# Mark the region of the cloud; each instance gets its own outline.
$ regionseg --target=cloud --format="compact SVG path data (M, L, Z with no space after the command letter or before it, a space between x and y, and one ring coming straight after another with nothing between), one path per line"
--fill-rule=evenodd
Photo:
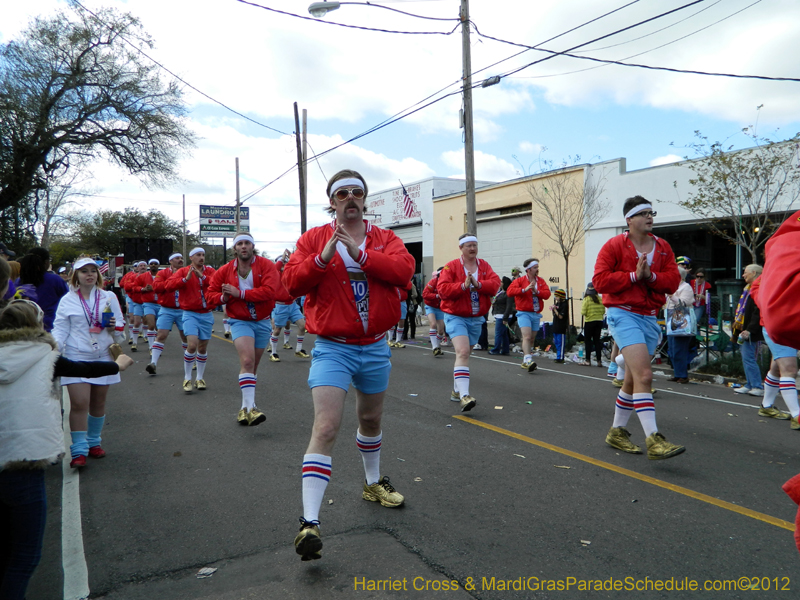
M518 146L520 151L525 153L532 154L538 154L544 151L545 147L541 144L536 143L532 143L528 141L521 141Z
M476 150L474 154L475 172L475 176L476 180L480 180L498 182L507 180L517 176L517 170L511 163L492 155ZM458 151L447 151L442 154L442 160L449 167L457 170L446 177L465 179L464 153L463 149Z
M676 162L684 160L684 158L680 156L673 154L662 156L654 159L649 162L650 166L657 166L669 164Z

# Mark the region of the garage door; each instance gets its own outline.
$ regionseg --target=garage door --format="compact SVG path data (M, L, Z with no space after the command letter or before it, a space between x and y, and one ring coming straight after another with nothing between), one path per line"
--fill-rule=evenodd
M522 268L523 261L530 257L532 245L532 226L529 214L522 217L512 217L492 220L478 223L479 257L489 262L492 267L499 276L511 276L511 268L515 266Z

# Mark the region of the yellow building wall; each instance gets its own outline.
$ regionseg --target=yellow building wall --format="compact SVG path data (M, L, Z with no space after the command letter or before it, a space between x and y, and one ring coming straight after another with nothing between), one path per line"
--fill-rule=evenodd
M466 232L466 194L458 194L433 201L434 234L433 255L434 269L460 256L458 237ZM527 204L529 212L531 202L529 190L530 185L547 185L547 180L557 175L549 173L501 183L476 191L476 204L478 221L489 212ZM555 286L566 289L566 268L564 259L557 244L543 235L532 221L530 211L526 217L531 220L531 240L530 255L520 257L514 262L521 270L523 261L536 256L540 262L540 277L544 278L551 287ZM573 324L580 325L580 301L593 269L587 274L583 238L576 246L569 260L569 281L574 300L573 305L577 317L573 315ZM579 190L583 190L584 170L582 166L567 172L568 177L574 178ZM545 321L549 321L549 310L544 315ZM498 273L502 277L511 273Z

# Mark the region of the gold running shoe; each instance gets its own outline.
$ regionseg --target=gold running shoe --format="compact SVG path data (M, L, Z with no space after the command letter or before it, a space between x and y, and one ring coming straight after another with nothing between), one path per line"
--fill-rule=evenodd
M647 452L648 459L653 460L667 459L682 453L685 451L685 447L673 444L667 441L665 437L660 432L655 432L646 438Z
M284 343L282 347L283 347L283 349L291 350L292 347L291 344L287 343Z
M395 347L395 342L390 340L388 342L388 346L391 348Z
M451 393L450 400L456 402L460 402L461 398L459 393L455 391L451 391Z
M323 545L321 539L319 528L319 521L310 522L301 517L300 519L301 527L299 532L296 536L294 542L296 553L300 555L302 561L316 560L321 558L320 551Z
M394 487L391 485L388 477L385 476L377 482L371 485L364 483L362 497L365 500L376 502L380 502L383 507L398 507L404 503L404 497L396 491Z
M208 388L204 379L199 379L195 381L195 387L199 390L205 390Z
M184 380L182 386L184 392L191 393L193 390L193 388L191 380Z
M295 356L302 358L310 358L310 355L304 350L300 350L295 352Z
M535 361L531 360L528 364L527 369L529 373L530 373L534 372L537 368L537 364Z
M434 348L433 351L432 350L434 356L442 356L443 354L443 350L442 352L441 348Z
M758 415L764 417L772 418L780 420L791 420L791 414L781 411L773 406L768 408L763 406L758 410Z
M793 430L800 430L800 422L799 422L797 417L791 417L790 422L790 428Z
M225 331L227 332L224 332L224 336L226 339L230 339L231 337L231 333L229 331Z
M642 452L641 448L630 441L630 432L623 427L611 427L606 437L605 442L609 445L624 452L637 454L641 454Z
M460 403L461 411L464 412L470 411L476 404L476 400L473 396L465 395L460 399Z
M270 358L269 358L271 362L280 362L280 358L279 358L278 354L270 354Z
M248 423L247 409L241 408L238 413L237 417L237 421L239 425L246 426L250 423Z
M406 345L400 342L395 342L393 347L396 348L405 348L406 346Z
M138 352L138 348L136 343L132 343L134 344L131 344L131 351L134 352Z
M265 421L266 417L262 412L258 410L255 404L249 411L247 416L248 426L255 426Z
M622 388L624 382L625 381L614 378L611 383L612 383L613 386L618 388Z

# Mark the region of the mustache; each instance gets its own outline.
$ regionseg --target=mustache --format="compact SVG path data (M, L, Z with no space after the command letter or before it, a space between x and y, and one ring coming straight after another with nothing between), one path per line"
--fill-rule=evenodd
M350 203L349 201L345 207L345 210L352 208L358 209L359 208L357 204L355 202L351 201Z

